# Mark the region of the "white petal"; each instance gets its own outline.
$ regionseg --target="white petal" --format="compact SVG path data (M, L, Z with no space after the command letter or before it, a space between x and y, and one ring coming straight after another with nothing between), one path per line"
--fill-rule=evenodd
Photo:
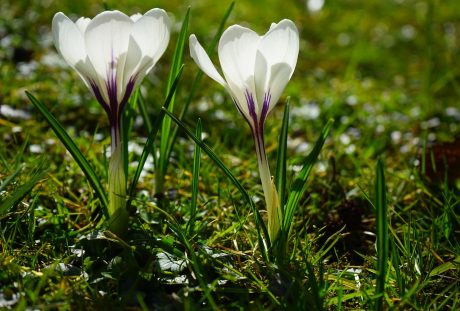
M120 101L124 90L121 87L123 79L123 70L128 49L130 35L133 22L128 16L118 11L107 11L99 14L90 22L86 29L85 36L85 42L88 55L89 58L99 76L99 85L103 85L108 81L116 80L117 87L117 97ZM108 100L107 90L102 89L104 95Z
M192 58L201 70L205 73L211 78L223 86L227 88L227 84L215 67L204 49L198 41L195 35L193 33L189 39L189 44L190 54Z
M233 25L224 32L219 42L218 52L222 70L226 79L227 83L232 84L241 89L245 89L249 88L250 92L254 90L254 83L253 79L254 73L256 53L260 38L255 32L247 28L237 25Z
M87 56L83 35L78 26L69 19L63 13L59 12L54 17L52 23L52 30L54 43L58 51L68 64L78 72L85 84L89 87L89 81L97 79L97 75L94 70L94 69Z
M277 24L273 24L269 31L263 36L259 46L259 50L264 56L270 66L279 63L287 63L291 68L291 76L296 64L299 51L299 34L295 25L292 21L285 19Z
M257 113L259 117L263 108L265 97L269 90L270 78L270 68L266 58L260 51L257 51L256 56L254 73L255 89L256 94L259 101L257 105Z
M54 15L52 23L52 30L54 43L58 51L65 60L70 66L74 67L77 62L82 61L86 58L86 54L83 36L81 32L77 26L66 16L60 12Z
M128 57L126 67L126 73L125 78L129 78L134 74L138 75L138 80L141 80L153 67L165 51L169 42L171 22L170 19L165 11L161 9L152 9L146 13L133 24L129 46ZM138 57L138 53L140 53L140 57Z
M133 22L135 22L140 19L143 15L139 13L136 13L130 16L131 20L133 20Z
M275 107L281 95L290 79L292 72L291 67L285 63L279 63L274 65L270 69L270 82L268 88L270 96L270 100L267 114Z
M247 93L251 94L256 105L258 102L254 81L255 60L258 44L259 46L260 36L250 29L237 25L233 25L224 32L219 42L219 58L223 72L229 88L242 113L248 118L249 114L248 104L246 98Z
M270 93L270 98L268 112L270 112L276 104L279 99L293 72L296 65L299 49L299 37L297 29L291 20L283 20L277 24L272 24L269 31L261 39L256 58L256 64L255 77L257 94L259 99L259 114L262 109L263 100Z
M264 105L268 105L267 115L277 103L292 74L291 68L288 64L283 62L272 65L268 64L266 58L259 52L257 53L255 79L257 98L259 99L258 108L258 116L260 116Z
M86 30L87 27L91 20L90 18L82 17L80 17L75 23L82 33L83 34Z

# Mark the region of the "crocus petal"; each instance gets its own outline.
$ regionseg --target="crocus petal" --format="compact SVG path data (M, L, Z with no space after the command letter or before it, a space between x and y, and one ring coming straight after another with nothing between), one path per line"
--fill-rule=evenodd
M257 53L255 71L256 83L256 87L258 98L264 97L263 105L268 105L268 109L267 114L271 111L278 101L294 70L297 60L299 49L299 36L296 26L289 20L284 20L277 24L272 24L269 31L262 37ZM263 107L259 107L259 111L262 111ZM269 102L266 101L268 93Z
M86 57L86 52L84 42L83 35L79 28L66 16L60 12L53 17L52 26L53 39L57 50L69 65L73 67L79 62L84 60Z
M78 25L74 23L66 16L60 12L53 17L52 26L53 40L55 44L56 48L59 53L70 66L76 70L86 85L91 89L90 84L91 80L97 79L97 75L87 56L86 51L83 34ZM82 19L79 23L80 27L88 21Z
M280 63L273 65L270 69L270 79L268 87L268 92L270 96L268 104L268 108L267 115L274 108L286 86L289 81L292 74L292 70L290 66L285 63Z
M291 72L294 71L297 61L299 50L299 34L295 25L292 21L285 19L277 24L273 24L269 31L262 37L258 50L263 54L266 59L268 64L287 63L291 68Z
M134 76L136 76L136 80L140 82L145 75L151 70L162 55L166 49L169 42L171 22L166 12L161 9L152 9L146 13L133 24L132 28L127 61L125 68L125 84L127 79L130 79ZM151 39L155 37L155 41ZM140 53L139 57L136 53Z
M255 58L258 45L260 40L260 36L252 30L238 25L235 25L228 28L223 34L219 42L218 53L223 73L233 97L241 112L247 117L250 115L248 106L247 95L252 96L252 102L257 103L254 79Z
M133 22L135 22L140 19L143 15L139 13L136 13L130 16L130 17Z
M269 105L270 101L264 100L266 96L270 96L267 93L269 92L270 72L270 68L266 58L259 50L256 54L254 73L255 86L255 90L258 99L262 100L262 102L258 104L257 111L257 115L260 116L265 105ZM265 107L265 110L268 111L268 107Z
M250 87L253 91L253 85L254 69L256 53L260 38L258 34L249 29L238 25L235 25L228 28L223 34L219 42L218 52L221 65L225 78L228 83L233 82L234 85L242 88Z
M86 29L89 24L91 20L90 18L82 17L80 17L75 23L80 30L82 34L86 31Z
M133 22L128 16L118 11L107 11L99 14L90 22L86 29L85 36L85 43L88 55L91 62L99 77L99 86L103 89L103 96L106 101L111 102L113 106L122 99L122 86L123 76L122 74L127 54L131 29ZM102 88L105 83L106 88Z
M211 78L223 86L227 88L227 84L215 67L204 49L198 41L195 35L193 33L189 39L190 54L192 58L201 70L205 73Z

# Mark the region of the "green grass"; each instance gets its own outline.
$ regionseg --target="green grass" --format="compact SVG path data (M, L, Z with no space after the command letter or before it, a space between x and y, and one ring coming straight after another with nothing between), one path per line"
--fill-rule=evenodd
M460 120L459 52L460 4L456 1L423 0L379 1L328 1L319 13L308 12L303 1L237 1L232 9L230 0L217 5L212 1L83 1L4 1L0 3L0 194L0 309L92 309L279 310L456 310L460 308L460 246L459 242L460 170L459 154ZM59 10L67 14L94 16L105 6L132 14L158 6L166 9L175 20L169 48L130 103L125 130L130 139L127 155L130 215L129 230L123 240L104 230L104 206L110 138L105 114L72 69L60 63L49 37L52 16ZM224 90L201 73L188 54L187 39L180 57L183 39L194 32L205 43L215 64L219 63L215 47L221 31L237 22L264 33L270 24L287 17L293 20L302 34L298 66L279 103L267 120L265 137L269 162L274 171L280 200L288 203L289 218L283 228L286 238L282 260L274 260L267 239L263 195L250 131ZM161 154L164 162L161 194L155 191L158 180L152 154ZM163 120L171 128L169 137L160 135ZM185 28L179 33L186 14L190 14ZM313 147L324 139L322 149ZM327 135L330 118L335 120ZM13 108L20 116L9 114Z

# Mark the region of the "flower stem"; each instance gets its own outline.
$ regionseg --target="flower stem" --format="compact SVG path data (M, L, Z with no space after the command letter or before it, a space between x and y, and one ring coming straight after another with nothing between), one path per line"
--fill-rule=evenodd
M119 125L110 126L112 135L111 150L112 154L109 163L108 181L109 189L109 205L108 209L109 213L109 229L114 233L118 235L123 235L127 229L128 219L128 213L126 207L126 188L127 184L123 158L123 149L121 135L121 129Z
M268 229L269 237L272 244L275 240L280 230L281 218L281 211L279 207L278 195L271 175L269 166L264 146L263 131L259 131L259 133L253 135L255 144L258 161L259 173L265 198L266 205L268 216Z

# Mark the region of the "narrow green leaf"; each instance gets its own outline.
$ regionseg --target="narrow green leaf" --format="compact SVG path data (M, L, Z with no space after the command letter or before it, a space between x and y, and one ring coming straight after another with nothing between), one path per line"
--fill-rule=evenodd
M199 176L201 160L201 149L196 143L195 145L192 174L192 190L191 201L190 218L187 224L187 229L189 236L193 236L194 232L195 222L197 210L197 203L199 183ZM195 136L199 139L202 140L202 126L201 119L198 119Z
M127 208L129 208L133 199L135 195L136 187L140 177L142 171L148 156L153 148L153 143L155 139L163 120L165 113L164 109L168 107L177 89L183 70L183 66L181 66L178 72L170 89L166 99L164 103L164 108L161 110L157 120L154 125L153 125L143 149L138 165L129 189L128 194Z
M227 21L234 7L234 2L232 2L223 17L215 34L208 47L205 49L208 55L212 54L216 47L224 30ZM198 71L193 81L192 86L186 101L181 111L179 119L182 120L186 113L191 102L195 96L202 78L203 76L203 71L199 70ZM175 138L177 133L177 126L174 132L173 138Z
M256 222L256 226L258 231L259 231L261 227L264 239L268 244L269 238L267 229L259 212L256 208L248 193L241 184L231 172L219 158L212 150L209 146L199 139L187 128L183 122L179 120L176 116L169 112L167 109L163 108L163 111L184 131L186 135L196 143L210 158L222 171L226 175L239 191L242 195L244 199L251 208L254 213ZM264 244L261 240L260 242L264 253Z
M147 132L151 132L153 128L152 122L150 117L148 113L147 107L146 107L144 98L140 92L139 91L139 96L138 98L137 105L139 109L139 112L143 119L143 122L147 130Z
M139 110L139 112L143 120L143 123L146 128L148 133L152 133L153 127L152 122L150 116L149 116L147 108L145 104L145 100L141 93L139 93L139 97L137 103ZM158 167L157 158L158 157L154 156L153 157L154 163L154 167ZM151 154L155 155L155 147L153 144Z
M81 152L74 142L57 120L46 107L46 106L37 99L30 93L26 90L26 94L32 103L40 112L60 140L72 156L79 166L87 178L90 184L95 192L96 196L100 199L104 216L108 219L108 210L107 212L108 202L106 193L94 171L85 157Z
M395 275L396 284L398 285L400 298L401 297L402 297L405 291L405 283L402 275L400 270L401 262L400 254L399 250L396 245L394 237L392 235L391 240L391 247L392 251L391 254L392 264L394 269Z
M183 105L178 119L182 121L187 112L190 104L194 97L197 91L204 73L199 69L194 79L189 93L184 105ZM226 12L210 44L206 49L207 54L211 55L217 45L218 42L223 31L228 18L232 11L234 6L234 2L232 2ZM169 159L171 155L172 149L175 143L177 136L178 127L177 126L172 129L170 137L170 141L168 145L168 149L166 153L166 159Z
M140 91L138 87L133 93L124 109L122 119L122 134L121 139L122 137L123 155L123 163L125 172L128 172L129 155L128 154L128 145L131 134L134 121L135 107L137 102L139 98L139 93ZM124 175L127 177L127 174Z
M190 243L189 238L186 233L171 214L164 210L158 207L155 208L167 219L168 227L176 236L179 243L180 243L185 247L187 256L175 247L175 241L169 239L169 241L165 238L161 240L157 238L157 241L163 242L162 248L166 250L172 249L174 255L175 254L180 253L179 257L182 258L187 259L187 264L190 263L194 270L194 274L199 283L200 287L204 292L204 295L207 299L212 310L217 310L217 307L211 293L211 289L208 278L199 255L196 252L196 248ZM166 107L162 109L167 113L169 112ZM207 256L206 253L201 251L201 255Z
M21 171L23 167L22 164L20 167L19 165L15 172L12 173L12 174L5 178L5 180L1 182L0 187L0 192L1 192L17 177Z
M287 141L289 121L289 98L285 107L282 125L281 130L279 137L277 157L277 162L275 179L275 183L278 194L279 195L280 205L284 212L284 207L286 192L286 175L287 155L286 157L287 149Z
M307 187L307 180L323 146L331 128L333 124L334 120L330 119L325 126L313 149L306 159L303 167L294 181L291 187L286 205L283 221L282 231L288 232L291 226L292 221L295 210L298 206L298 202L305 192Z
M159 164L156 170L156 192L162 192L163 179L167 169L167 165L169 161L168 152L171 141L170 137L171 133L171 120L167 118L162 121L160 144L160 149L158 163ZM173 56L172 64L167 83L166 94L168 94L170 89L182 63L183 53L188 32L188 25L190 12L190 8L188 8L183 21ZM171 99L168 110L172 112L174 110L175 94Z
M375 203L376 211L377 233L377 274L376 295L378 295L375 305L375 310L384 310L383 302L383 298L385 287L385 281L387 269L389 248L388 225L387 205L386 196L386 190L384 172L382 160L378 160L376 169L375 190Z
M41 180L45 175L46 170L39 169L36 173L34 173L30 179L25 183L13 190L12 194L10 196L0 203L0 216L6 213L12 208L18 204L26 195L30 193L40 179Z
M456 270L457 268L457 267L452 261L448 261L436 267L429 273L429 277L431 277L439 275L449 270Z
M165 96L167 97L172 86L173 85L178 72L181 70L182 64L183 53L188 32L188 27L190 12L190 8L188 8L182 23L181 28L178 39L176 45L171 66L167 83L166 92ZM173 100L171 100L172 105Z
M285 261L289 236L295 210L297 209L299 200L304 194L307 188L307 180L323 146L333 124L334 120L330 119L323 129L321 134L316 143L313 149L307 157L303 167L295 179L291 187L284 210L283 219L280 232L276 244L277 244L275 249L277 261L281 263Z
M185 233L178 224L171 224L170 222L170 227L176 234L178 238L186 248L188 253L190 257L190 262L194 270L194 273L199 283L201 289L202 289L211 309L214 310L219 310L212 296L211 290L209 282L208 275L205 271L204 267L199 255L196 252L195 248L193 247Z
M319 274L319 279L320 277L319 283L316 278L315 273L314 273L312 264L306 260L305 262L308 273L308 282L309 286L311 289L312 301L314 305L312 307L313 310L319 310L319 311L324 309L324 300L322 295L321 292L320 286L322 274Z

